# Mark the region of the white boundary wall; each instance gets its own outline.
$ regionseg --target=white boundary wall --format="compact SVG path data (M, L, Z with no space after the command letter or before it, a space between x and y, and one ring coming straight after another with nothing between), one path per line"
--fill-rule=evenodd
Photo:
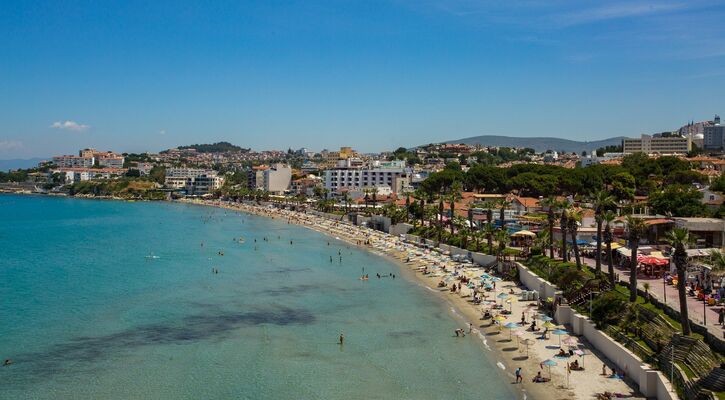
M586 317L577 313L567 305L559 305L556 310L555 319L558 324L569 325L574 334L585 337L595 349L602 353L639 386L639 391L648 398L655 398L659 400L673 400L679 399L673 387L663 374L642 361L641 359L603 332L596 329L594 324ZM521 282L530 290L537 290L543 298L555 296L559 291L555 286L539 277L522 264L517 262Z

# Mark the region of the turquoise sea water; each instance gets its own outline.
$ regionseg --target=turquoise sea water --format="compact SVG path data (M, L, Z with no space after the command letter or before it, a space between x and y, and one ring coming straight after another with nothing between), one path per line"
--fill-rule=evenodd
M403 279L375 279L375 273L398 273L398 267L382 258L301 227L267 219L210 208L168 203L136 203L5 195L0 200L0 359L12 358L15 364L0 368L0 399L233 399L364 399L517 398L509 379L497 367L476 337L454 338L451 332L463 324L424 288ZM368 283L357 280L363 267L373 277ZM336 344L340 331L345 333L345 345ZM246 238L241 244L232 239Z

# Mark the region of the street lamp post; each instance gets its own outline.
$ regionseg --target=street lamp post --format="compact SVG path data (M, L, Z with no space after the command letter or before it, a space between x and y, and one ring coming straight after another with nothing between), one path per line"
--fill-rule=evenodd
M666 286L667 280L665 275L663 275L663 298L665 306L667 304L666 297Z
M707 301L703 296L703 323L706 329L707 329L706 324L707 326L706 313L706 309Z

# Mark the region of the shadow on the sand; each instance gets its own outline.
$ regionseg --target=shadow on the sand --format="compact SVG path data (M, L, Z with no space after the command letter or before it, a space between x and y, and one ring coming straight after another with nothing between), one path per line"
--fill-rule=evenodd
M518 348L516 347L506 347L508 348L503 348L502 351L509 352L518 350Z
M512 360L517 361L521 361L526 360L530 357L526 356L520 356L516 357L513 357Z

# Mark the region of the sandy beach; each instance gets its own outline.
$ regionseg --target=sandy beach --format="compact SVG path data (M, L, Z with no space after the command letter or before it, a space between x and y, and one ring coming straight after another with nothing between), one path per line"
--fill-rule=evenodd
M461 321L460 326L451 326L451 333L460 328L467 336L453 340L480 340L483 351L491 352L498 365L522 393L522 397L540 399L594 399L600 394L608 392L619 398L641 398L627 381L625 371L617 371L619 375L625 375L625 379L611 374L615 366L583 340L570 334L566 326L557 326L538 310L537 302L520 300L523 288L471 263L453 259L447 255L425 250L386 233L305 213L247 204L231 203L212 200L183 200L187 203L218 207L282 220L309 228L388 258L399 265L403 276L410 281L424 286L449 306L451 312ZM537 373L551 380L546 382L532 382ZM515 371L521 367L522 381L516 384ZM568 370L567 365L576 361L582 369ZM530 323L536 321L538 331L531 331ZM454 284L461 288L454 292L450 289ZM474 292L479 301L473 302ZM522 313L526 323L521 325ZM545 339L541 333L548 331ZM486 311L491 315L483 318ZM603 365L607 371L603 375Z

